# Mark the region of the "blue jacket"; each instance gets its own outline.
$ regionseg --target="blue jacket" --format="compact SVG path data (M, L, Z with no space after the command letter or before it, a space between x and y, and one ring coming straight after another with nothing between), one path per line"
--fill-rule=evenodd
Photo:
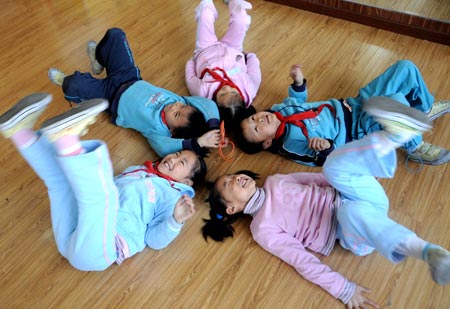
M119 101L116 124L125 128L130 128L140 132L148 141L151 146L160 157L185 149L197 151L199 147L195 138L187 139L172 138L168 126L162 122L161 113L164 107L175 102L180 102L197 108L204 116L210 128L218 128L220 118L218 109L215 103L211 100L199 97L183 97L162 88L157 87L145 81L141 80L131 85L121 96Z
M306 103L307 95L306 83L295 89L291 85L288 90L289 96L282 103L273 105L270 112L279 112L284 116L289 116L296 113L304 112L324 104L330 104L335 110L334 114L329 108L324 108L320 114L316 117L311 119L306 119L303 121L308 132L309 138L316 137L327 139L331 143L331 148L327 150L319 152L314 151L308 147L308 139L303 133L299 126L292 124L287 124L284 134L276 141L274 140L271 150L286 156L297 163L310 166L319 166L323 165L327 155L338 146L345 144L346 138L346 132L343 109L340 101L333 99L326 101L310 103Z

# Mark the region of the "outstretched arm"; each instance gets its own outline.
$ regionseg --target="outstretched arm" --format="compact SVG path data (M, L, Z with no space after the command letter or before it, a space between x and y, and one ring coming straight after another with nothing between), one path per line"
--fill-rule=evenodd
M204 96L201 91L202 84L202 80L197 77L195 68L195 64L192 58L187 61L187 62L185 66L185 78L186 84L191 95L194 96Z
M346 305L354 295L356 285L337 272L333 271L330 267L324 264L315 256L306 250L303 245L299 240L284 232L279 227L266 225L264 230L252 231L255 241L266 250L294 267L301 276L307 280L319 286L336 298L340 299Z
M307 94L306 81L300 64L295 64L291 66L290 72L290 76L293 80L293 82L289 87L288 93L289 97L295 98L297 102L301 103L306 102L307 98Z
M250 98L250 102L246 105L248 106L255 97L258 90L260 86L262 78L261 75L260 62L255 53L247 53L246 56L247 69L247 73L249 80L249 86L247 90L249 94Z

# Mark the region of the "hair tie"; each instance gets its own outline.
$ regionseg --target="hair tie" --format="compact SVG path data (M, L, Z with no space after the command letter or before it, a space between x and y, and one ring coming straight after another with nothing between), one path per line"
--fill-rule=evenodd
M222 220L223 218L223 216L221 214L217 213L216 216L217 219Z

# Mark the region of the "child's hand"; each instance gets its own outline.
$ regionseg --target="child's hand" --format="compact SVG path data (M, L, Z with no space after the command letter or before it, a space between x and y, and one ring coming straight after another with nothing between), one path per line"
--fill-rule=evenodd
M357 285L354 293L352 297L348 303L347 303L346 307L350 309L357 308L366 308L366 305L370 305L370 306L375 308L379 308L378 304L377 304L364 296L363 293L368 293L372 292L368 289L364 287Z
M175 220L179 223L181 224L183 223L193 216L195 212L195 206L193 201L189 196L185 194L185 195L181 196L179 200L177 202L175 206L173 215Z
M216 129L209 131L197 139L198 144L202 147L213 148L217 148L219 145L221 137L220 135L220 131L219 129Z
M315 137L308 140L308 147L313 150L318 152L321 151L329 149L331 146L330 142L326 139L321 138L317 137Z
M301 65L297 64L295 64L291 66L290 75L294 82L294 85L299 86L303 85L304 77L304 75L301 68Z

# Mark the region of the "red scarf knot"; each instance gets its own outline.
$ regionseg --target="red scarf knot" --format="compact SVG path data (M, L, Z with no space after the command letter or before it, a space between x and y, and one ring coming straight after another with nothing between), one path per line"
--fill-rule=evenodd
M293 114L288 116L284 116L279 112L273 112L276 116L281 122L278 128L276 133L275 138L276 139L280 138L284 133L285 128L287 124L293 124L301 128L302 132L308 140L308 132L304 123L303 120L308 119L314 118L322 112L325 107L329 109L335 117L335 110L333 106L329 104L323 104L316 108L316 107L304 112L298 113Z
M237 85L233 83L233 82L228 76L224 69L217 67L215 67L211 69L209 68L205 68L202 72L200 78L203 78L206 73L208 73L214 80L214 82L220 82L220 84L217 88L213 94L213 97L217 97L216 96L218 92L223 86L227 85L237 90L242 100L245 102L244 96L243 95L241 91ZM220 71L223 75L218 74L216 71Z

